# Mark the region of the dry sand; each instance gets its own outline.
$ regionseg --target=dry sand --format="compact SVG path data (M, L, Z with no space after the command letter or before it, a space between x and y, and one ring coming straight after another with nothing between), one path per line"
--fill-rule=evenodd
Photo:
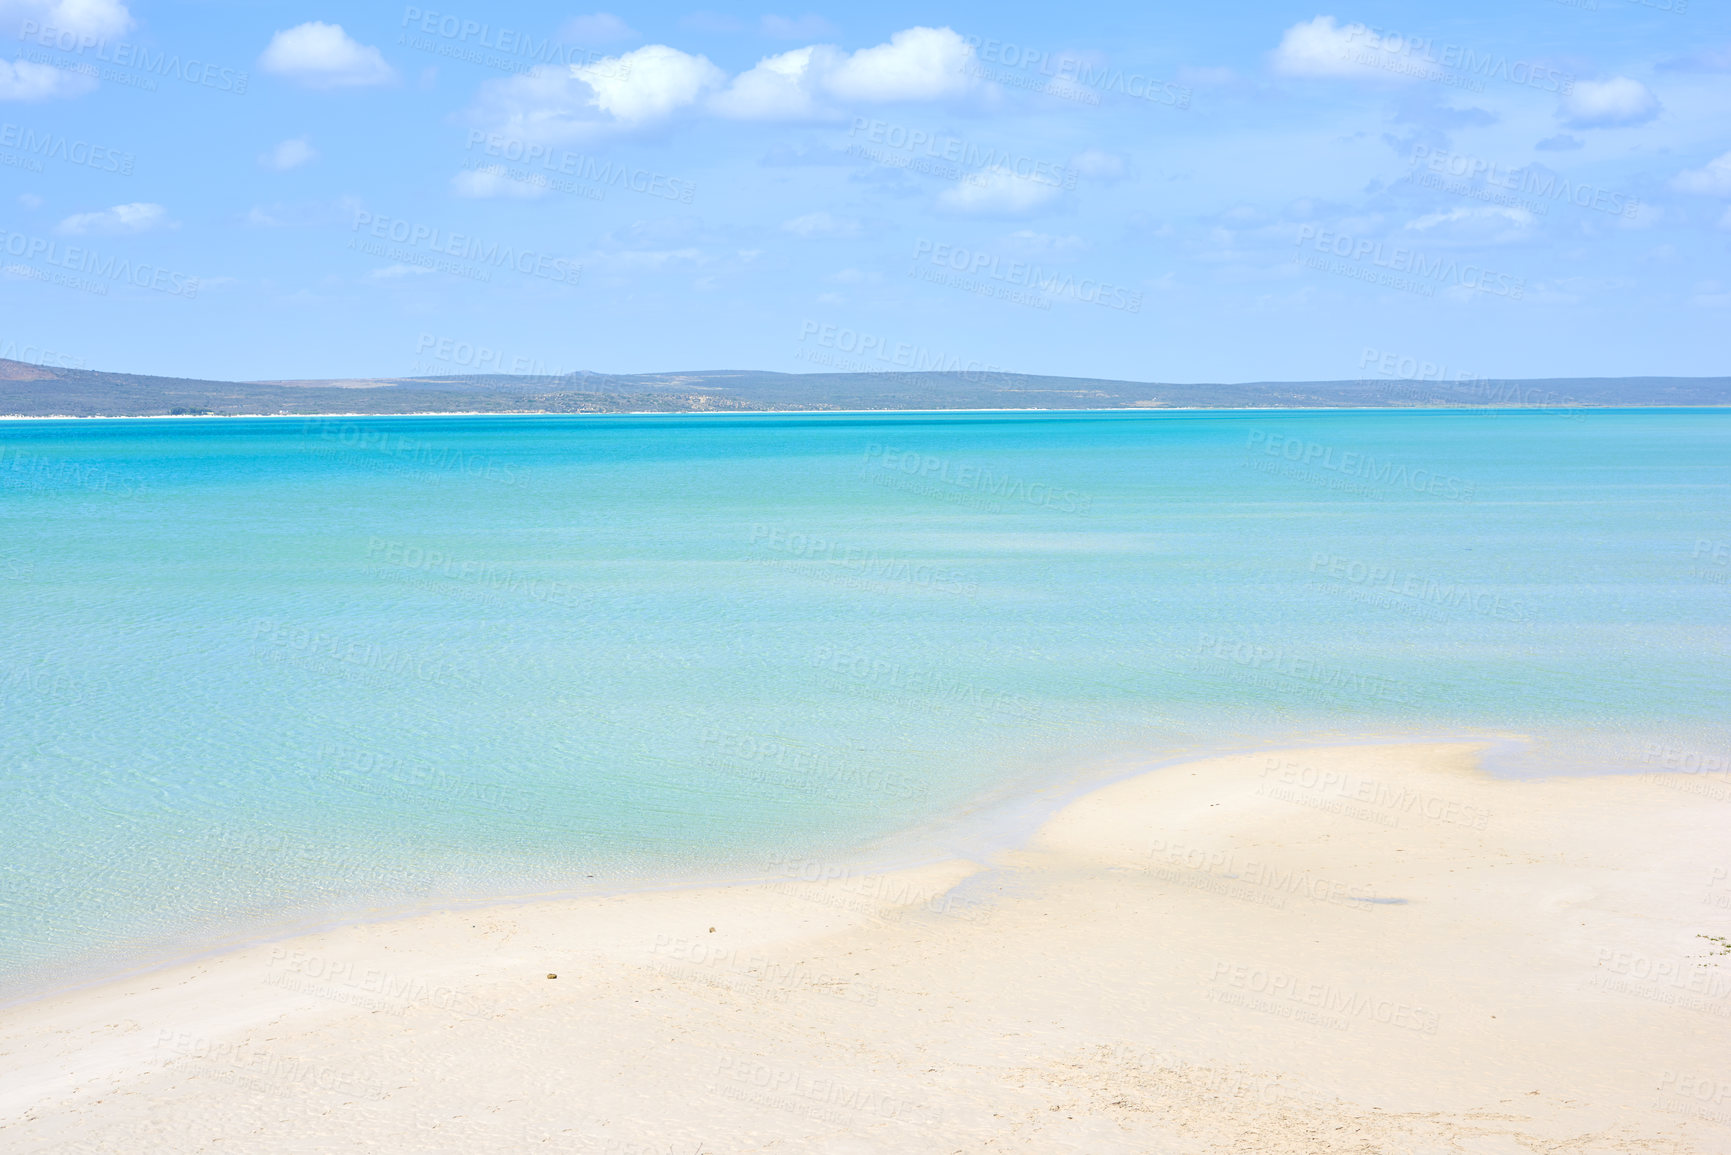
M1055 816L1028 845L992 863L944 862L882 876L828 863L785 863L770 882L542 903L352 927L265 946L15 1008L0 1031L0 1148L8 1152L837 1152L1731 1152L1731 954L1704 936L1731 937L1731 806L1648 777L1498 781L1478 771L1472 745L1351 747L1226 757L1146 772L1090 794Z

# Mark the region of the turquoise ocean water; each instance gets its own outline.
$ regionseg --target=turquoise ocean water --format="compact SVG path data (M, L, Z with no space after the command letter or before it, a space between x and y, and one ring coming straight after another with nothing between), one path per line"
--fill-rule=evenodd
M762 875L773 858L854 855L910 829L941 839L946 818L1136 758L1291 741L1466 734L1513 737L1502 772L1659 772L1730 816L1731 412L1675 411L1333 412L259 419L0 423L0 992L38 989L293 925L461 899L563 892L675 876Z

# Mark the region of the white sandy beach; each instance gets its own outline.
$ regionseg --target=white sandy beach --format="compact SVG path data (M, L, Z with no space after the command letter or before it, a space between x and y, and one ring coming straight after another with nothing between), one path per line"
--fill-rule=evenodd
M1710 937L1731 937L1731 812L1725 802L1645 777L1500 781L1477 771L1473 745L1349 747L1227 757L1149 771L1086 795L999 862L939 862L886 877L827 863L786 863L766 882L464 911L332 930L12 1008L0 1028L0 1149L10 1152L839 1152L1731 1152L1731 955Z

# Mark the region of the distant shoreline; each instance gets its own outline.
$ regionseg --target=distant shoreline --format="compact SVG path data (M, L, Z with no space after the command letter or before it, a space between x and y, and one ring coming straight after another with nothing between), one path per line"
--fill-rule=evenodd
M792 373L752 370L702 370L658 373L598 374L584 371L556 377L476 373L437 376L276 381L227 381L54 367L0 359L0 419L102 417L442 416L687 413L1048 412L1255 410L1314 409L1533 410L1572 413L1592 408L1731 407L1731 377L1569 377L1514 379L1450 376L1434 365L1410 376L1381 365L1377 375L1328 380L1182 383L998 372L899 371Z
M551 417L576 418L631 417L842 416L964 413L1043 413L1066 414L1212 412L1417 413L1577 413L1641 410L1731 409L1731 402L1720 404L1685 403L1673 404L1613 404L1566 407L1544 406L1166 406L1119 406L1103 408L1030 408L818 409L639 410L577 412L531 411L445 410L404 413L357 412L298 414L253 413L48 415L0 414L0 421L206 420L260 419L305 420L372 418L479 417Z

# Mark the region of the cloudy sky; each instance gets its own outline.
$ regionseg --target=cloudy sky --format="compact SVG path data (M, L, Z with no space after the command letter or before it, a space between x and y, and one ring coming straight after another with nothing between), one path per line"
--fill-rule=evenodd
M643 4L604 13L529 2L440 6L55 0L0 1L0 356L91 368L247 380L422 373L968 367L1162 381L1329 379L1408 373L1435 376L1723 375L1731 361L1731 14L1717 0L1526 0L1434 6L1146 5L849 4L773 10Z

